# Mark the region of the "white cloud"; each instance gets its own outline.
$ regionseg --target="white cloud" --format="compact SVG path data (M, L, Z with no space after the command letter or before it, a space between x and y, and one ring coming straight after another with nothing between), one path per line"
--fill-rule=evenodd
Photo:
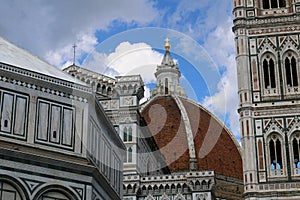
M72 45L78 42L78 52L89 50L89 44L88 40L92 37L96 30L102 29L103 30L108 29L112 22L118 21L130 24L146 24L151 21L157 16L157 12L152 2L145 0L135 0L127 1L119 0L101 1L97 0L83 1L79 0L69 1L62 1L58 0L48 1L43 1L33 0L29 3L26 1L5 1L1 3L0 12L0 35L17 44L27 49L41 57L47 56L48 61L55 64L66 62L62 60L71 56L66 56L67 52L71 50L70 55L72 55ZM88 46L79 46L81 38ZM88 38L84 38L86 35Z
M140 74L142 77L145 83L153 82L156 80L154 75L157 65L161 63L163 55L160 53L152 49L151 46L145 43L136 43L132 44L129 42L121 42L112 53L108 54L100 53L96 51L91 53L83 63L83 66L96 71L102 73L108 70L110 71L113 69L113 75L133 75Z
M207 49L209 53L222 71L224 71L221 79L218 85L218 92L209 97L206 97L203 102L204 105L214 112L227 118L224 120L229 123L231 131L239 138L239 123L237 111L238 105L237 88L237 77L235 61L234 42L234 36L231 30L232 24L232 20L230 16L227 16L225 21L224 19L211 34L209 34L207 39L204 44L205 49Z

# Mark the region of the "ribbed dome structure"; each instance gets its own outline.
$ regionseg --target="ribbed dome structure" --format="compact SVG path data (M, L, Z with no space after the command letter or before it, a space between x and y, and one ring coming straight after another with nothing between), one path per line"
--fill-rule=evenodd
M165 157L168 166L172 172L188 171L193 170L214 170L216 174L222 175L235 178L242 179L242 161L240 147L237 141L231 132L215 116L200 105L188 99L174 95L154 96L143 106L142 115L145 119L152 133L161 152Z

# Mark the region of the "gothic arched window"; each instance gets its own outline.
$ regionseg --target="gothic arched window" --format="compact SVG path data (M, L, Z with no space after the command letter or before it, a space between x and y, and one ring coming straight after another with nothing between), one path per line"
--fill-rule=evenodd
M264 85L266 89L272 88L276 88L275 71L275 66L273 58L271 58L268 54L265 59L264 57L263 64L263 69L264 81Z
M129 127L128 132L128 141L132 141L132 129L133 128Z
M123 140L124 142L128 141L128 135L127 128L126 126L123 130Z
M283 170L282 153L282 143L278 136L274 134L273 134L270 139L268 146L269 146L269 150L270 174L272 176L279 176L283 174Z
M128 163L132 162L132 148L130 147L129 146L128 151L127 160L128 158L127 162L130 162Z
M169 79L165 78L165 94L168 94L169 92L168 84L168 80Z
M96 89L97 92L101 92L101 87L100 83L98 83Z
M286 83L288 87L293 87L298 86L298 80L297 67L297 63L294 55L290 53L288 53L288 56L284 59L284 63L286 76Z
M299 152L300 150L300 146L299 142L300 138L300 132L296 132L291 138L292 152L292 157L293 165L292 163L293 173L296 175L300 175L300 159L299 161L300 156Z

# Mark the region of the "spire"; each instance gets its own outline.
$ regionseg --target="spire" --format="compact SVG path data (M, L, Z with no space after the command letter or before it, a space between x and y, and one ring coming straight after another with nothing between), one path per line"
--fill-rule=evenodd
M170 46L169 40L170 39L166 38L164 48L165 46L165 52L161 65L172 66L170 67L175 67L175 65L172 57L170 53L170 49L171 45Z

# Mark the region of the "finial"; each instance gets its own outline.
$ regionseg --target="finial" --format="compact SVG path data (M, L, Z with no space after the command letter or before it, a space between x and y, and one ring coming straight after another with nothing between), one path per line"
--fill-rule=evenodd
M165 46L165 50L168 51L170 50L170 47L169 38L166 38L164 48Z
M74 52L72 53L74 53L73 57L74 55L73 60L73 65L75 65L75 61L76 57L75 52L76 54L76 47L77 47L75 43L74 43L73 47L72 45Z

